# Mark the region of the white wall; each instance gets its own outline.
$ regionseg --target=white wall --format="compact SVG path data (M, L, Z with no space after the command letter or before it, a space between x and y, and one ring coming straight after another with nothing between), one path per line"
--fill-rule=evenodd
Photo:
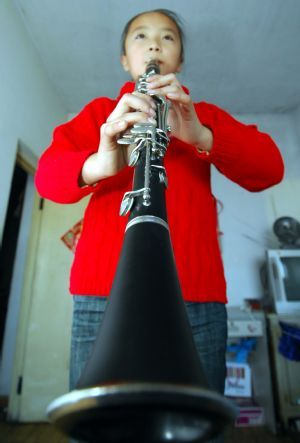
M15 159L18 140L22 140L37 157L50 141L53 128L65 119L66 111L59 98L55 93L45 73L40 60L30 40L27 32L13 5L11 0L1 0L0 5L0 107L0 187L1 191L0 208L0 240L2 235L11 180Z
M66 111L59 98L54 91L44 71L43 67L29 38L28 34L13 5L11 0L1 0L0 5L0 110L0 187L1 191L0 206L0 240L2 239L2 235L13 170L15 162L18 140L29 149L37 158L50 141L53 127L65 120ZM10 340L6 341L0 361L0 396L9 394L10 372L7 368L12 365L13 349L14 345L12 341L18 321L17 312L13 311L14 324L7 324L5 334ZM18 276L18 281L13 281L14 296L10 303L9 309L16 309L16 300L20 295L22 287L22 271ZM29 211L27 217L31 216ZM23 244L23 249L27 247Z
M296 109L295 109L293 113L294 119L295 129L297 136L299 145L300 143L300 103Z
M280 113L266 115L235 115L237 119L246 123L255 123L261 131L270 134L281 150L285 163L285 177L283 182L269 190L258 193L250 193L231 182L214 170L213 177L213 187L216 197L222 201L224 208L220 215L220 227L223 234L221 241L227 282L229 305L240 305L245 298L258 298L262 296L263 290L259 275L259 269L264 259L265 249L279 246L272 232L272 225L276 218L282 215L298 216L298 209L295 204L295 191L292 195L289 191L289 182L293 180L293 189L300 178L300 138L297 137L294 113ZM286 214L279 213L284 204ZM276 205L273 204L276 198Z

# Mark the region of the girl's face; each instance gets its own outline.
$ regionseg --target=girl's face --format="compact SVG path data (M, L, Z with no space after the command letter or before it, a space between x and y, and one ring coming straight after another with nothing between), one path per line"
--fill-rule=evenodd
M145 72L145 69L149 61L155 59L158 63L160 67L160 72L162 75L179 72L181 67L181 43L179 33L176 24L166 16L160 13L146 13L136 18L131 24L128 31L125 42L125 47L126 55L121 55L121 62L125 70L129 71L134 81Z

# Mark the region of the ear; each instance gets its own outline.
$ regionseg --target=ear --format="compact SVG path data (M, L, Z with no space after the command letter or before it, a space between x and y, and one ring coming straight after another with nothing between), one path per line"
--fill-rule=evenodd
M127 61L127 56L123 54L122 56L121 54L120 60L124 70L127 71L129 71L128 60Z
M177 68L176 71L177 73L181 72L183 63L180 63Z

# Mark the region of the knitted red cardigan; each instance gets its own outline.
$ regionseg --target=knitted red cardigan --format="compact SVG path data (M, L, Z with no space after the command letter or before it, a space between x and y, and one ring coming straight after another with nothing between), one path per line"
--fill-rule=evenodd
M185 300L205 302L209 301L226 302L226 286L217 235L216 201L211 191L210 170L211 163L227 177L249 191L259 191L278 183L283 177L283 161L278 149L270 136L259 131L255 125L246 125L239 122L215 105L201 102L195 105L196 112L202 124L210 128L213 133L213 146L210 154L200 153L192 146L172 137L165 158L165 163L169 184L166 195L169 224L177 268ZM89 103L75 118L55 129L52 143L40 158L35 180L38 191L44 197L59 203L72 203L91 193L91 197L84 216L83 230L77 246L70 279L70 290L72 294L89 295L109 295L123 239L127 219L118 215L121 201L124 193L132 188L133 169L128 167L115 176L101 181L95 186L79 187L78 180L82 166L87 157L98 150L100 128L115 107L117 102L123 94L134 90L134 83L128 82L123 87L117 100L106 98L98 98Z

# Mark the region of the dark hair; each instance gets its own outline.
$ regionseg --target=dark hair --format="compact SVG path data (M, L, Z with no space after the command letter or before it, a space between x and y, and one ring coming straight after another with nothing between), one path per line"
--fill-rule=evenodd
M155 13L159 13L169 18L176 26L178 30L179 35L181 44L181 50L180 57L182 62L184 59L184 43L185 37L183 29L183 21L178 14L170 10L166 9L156 9L142 12L136 15L128 21L123 30L121 37L121 54L124 55L126 54L125 43L128 32L131 25L134 20L139 17L146 14Z

